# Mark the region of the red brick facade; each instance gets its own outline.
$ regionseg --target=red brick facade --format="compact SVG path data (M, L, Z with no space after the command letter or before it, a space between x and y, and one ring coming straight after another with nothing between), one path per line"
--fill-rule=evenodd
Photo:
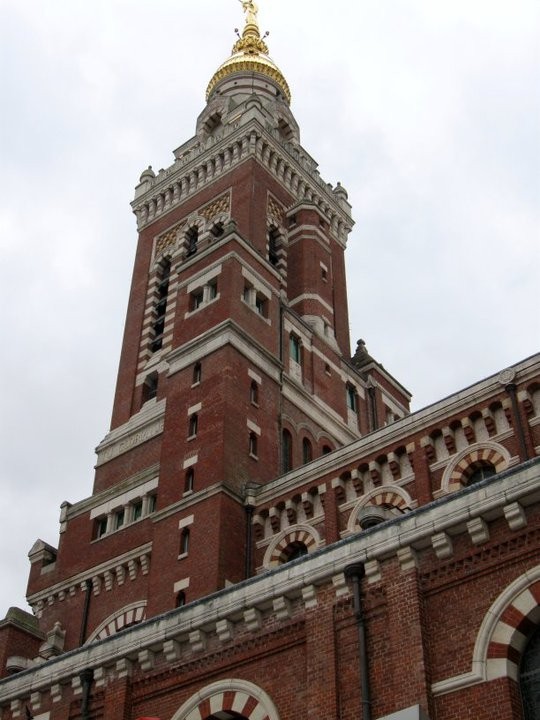
M32 549L28 596L38 622L15 612L0 625L0 700L1 720L21 717L190 720L295 720L299 717L454 720L458 718L531 720L523 711L521 665L539 625L540 355L411 415L408 392L360 344L350 357L344 251L353 223L345 189L324 184L313 161L300 146L278 69L267 59L261 66L242 65L220 74L197 125L197 135L175 152L175 163L165 172L144 171L133 204L139 235L110 432L99 445L93 494L80 503L63 505L58 549L37 541ZM247 25L238 51L248 65L266 54L255 25ZM353 563L362 567L361 596L355 599L347 569Z

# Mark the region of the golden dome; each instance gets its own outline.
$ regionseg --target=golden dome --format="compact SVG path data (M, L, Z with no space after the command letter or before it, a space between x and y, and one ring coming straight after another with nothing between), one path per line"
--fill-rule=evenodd
M242 36L235 44L232 49L232 54L217 70L208 84L206 95L207 100L218 83L224 79L234 74L256 72L267 76L277 85L289 104L291 99L290 89L283 75L277 66L268 55L268 47L261 37L256 17L256 6L252 3L243 3L244 7L248 6L246 23Z

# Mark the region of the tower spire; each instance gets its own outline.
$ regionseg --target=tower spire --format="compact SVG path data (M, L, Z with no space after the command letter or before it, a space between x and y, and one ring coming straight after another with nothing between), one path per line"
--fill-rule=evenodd
M231 56L218 69L210 81L206 94L207 101L216 87L222 80L234 74L258 73L270 78L278 86L280 94L290 104L291 95L289 87L282 73L269 56L269 49L261 35L258 20L258 5L252 0L240 0L245 16L245 23L242 34L233 46Z

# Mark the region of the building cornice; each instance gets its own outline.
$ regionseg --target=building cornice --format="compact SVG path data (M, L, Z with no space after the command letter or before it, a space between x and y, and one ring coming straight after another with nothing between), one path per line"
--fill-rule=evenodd
M450 537L468 533L474 543L474 521L480 518L486 521L508 517L508 508L516 504L525 507L540 500L539 458L402 516L318 550L309 555L209 596L184 607L156 617L103 640L85 646L0 682L0 706L71 681L74 688L81 670L93 669L97 687L106 682L108 674L120 674L137 662L145 672L152 669L154 655L161 651L169 663L181 660L183 644L190 653L205 651L207 636L216 635L218 640L230 641L238 625L246 626L248 630L259 631L263 614L273 614L279 622L292 616L291 600L298 599L304 608L317 607L318 586L333 584L337 598L350 595L343 570L352 562L366 563L368 583L381 580L379 562L397 556L402 573L416 567L416 551L431 551L442 560L453 554ZM441 553L441 536L448 539Z
M132 208L137 217L139 230L143 229L178 206L187 199L248 159L254 159L280 182L298 202L305 201L315 204L328 221L332 235L345 247L347 236L354 223L350 215L348 203L345 210L343 202L321 178L315 162L300 146L281 141L277 132L268 131L256 117L243 124L236 123L217 138L211 137L204 144L195 137L187 145L182 157L177 157L175 163L152 179L148 178L138 186Z

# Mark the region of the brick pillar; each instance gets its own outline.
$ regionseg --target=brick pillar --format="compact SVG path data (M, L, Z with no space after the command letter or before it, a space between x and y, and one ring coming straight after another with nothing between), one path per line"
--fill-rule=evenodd
M329 588L318 592L318 607L306 610L306 662L307 666L306 677L306 718L339 718L337 694L336 644L333 611L333 589Z
M431 682L429 675L429 666L424 639L427 641L427 629L425 623L423 601L417 570L402 571L395 560L393 572L399 573L399 582L391 582L387 584L387 606L389 627L388 631L393 636L389 646L392 654L387 658L388 664L387 680L392 681L395 704L393 712L419 704L429 715L433 718L432 699L429 689ZM407 667L407 672L402 671Z
M329 487L323 497L325 518L324 522L325 534L325 541L326 545L336 542L340 539L339 532L339 515L337 494L340 490L340 488Z
M421 447L419 442L416 442L414 451L411 458L415 477L415 485L418 504L419 506L427 504L433 500L430 471L425 449Z
M107 686L105 691L103 720L131 720L131 681L129 677L124 677L116 680Z

